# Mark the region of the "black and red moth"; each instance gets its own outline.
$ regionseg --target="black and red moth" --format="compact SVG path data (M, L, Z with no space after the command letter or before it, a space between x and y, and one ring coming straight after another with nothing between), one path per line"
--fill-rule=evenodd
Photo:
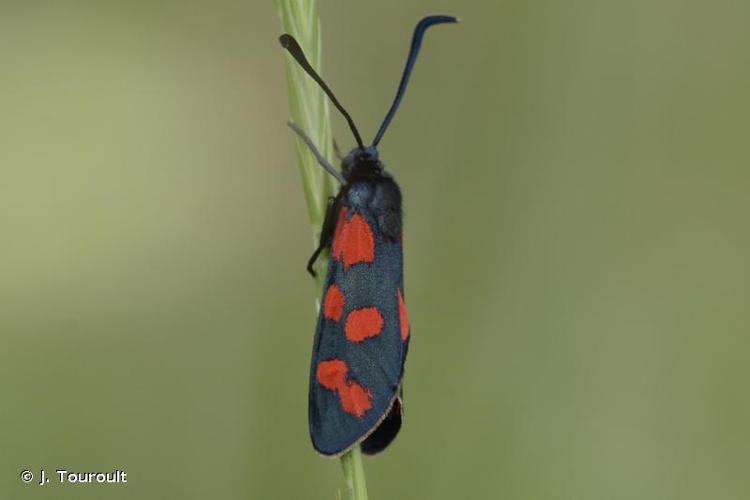
M306 134L293 124L289 124L313 152L321 166L341 183L339 194L329 199L319 245L309 260L307 269L314 276L313 264L324 249L330 249L330 257L313 347L309 391L309 424L313 447L324 456L338 456L360 443L363 453L376 454L386 448L400 431L403 409L402 382L410 332L409 322L404 302L401 193L397 184L379 159L377 147L401 102L425 32L431 25L458 22L454 16L437 15L423 18L416 26L405 68L393 103L370 146L365 146L351 117L306 59L302 49L292 36L285 34L280 37L281 44L320 86L347 121L358 145L342 161L340 173L324 158Z

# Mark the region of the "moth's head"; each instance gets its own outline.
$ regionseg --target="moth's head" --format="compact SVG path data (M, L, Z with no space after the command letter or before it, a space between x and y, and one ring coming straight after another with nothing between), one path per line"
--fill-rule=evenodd
M384 167L380 161L378 151L375 146L368 146L361 148L356 146L342 161L342 171L344 178L348 181L356 179L380 175Z
M424 18L416 25L408 58L396 95L392 104L371 144L366 147L352 118L307 59L298 42L290 34L282 34L279 39L281 44L299 64L304 71L317 83L346 120L358 146L349 153L342 161L342 172L344 179L348 182L361 178L367 178L377 176L383 173L384 168L378 157L377 147L390 124L402 100L422 42L425 31L432 26L438 24L459 22L457 17L444 15L433 15Z

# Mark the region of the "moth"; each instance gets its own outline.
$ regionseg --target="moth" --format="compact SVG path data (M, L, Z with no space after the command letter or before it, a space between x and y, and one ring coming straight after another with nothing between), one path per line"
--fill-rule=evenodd
M402 198L400 188L379 157L378 146L401 103L426 30L436 24L458 22L456 17L444 15L424 17L415 27L408 57L395 98L372 143L365 145L351 117L316 71L310 65L297 41L289 33L280 36L280 42L310 77L315 80L347 121L357 144L341 161L340 173L328 162L305 132L290 122L290 127L308 146L321 166L341 184L338 194L329 199L318 247L308 261L307 270L315 277L313 266L322 251L328 249L330 256L315 335L310 372L309 395L309 425L313 447L324 456L339 456L359 444L364 454L375 454L385 449L393 440L401 428L403 412L403 377L410 336L410 326L404 298L402 216Z

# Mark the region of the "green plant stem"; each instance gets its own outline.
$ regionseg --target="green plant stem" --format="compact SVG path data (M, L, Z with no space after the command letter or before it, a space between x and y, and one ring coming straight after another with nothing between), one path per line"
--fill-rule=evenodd
M329 109L324 93L318 87L290 57L285 56L285 65L292 121L306 132L327 159L331 160L333 148ZM317 0L276 0L283 30L296 38L313 68L320 73L322 51L318 4ZM327 204L328 197L335 195L337 188L336 181L324 171L303 141L297 138L297 153L305 197L313 233L313 245L318 242ZM367 500L367 494L361 449L357 446L340 458L350 500ZM328 255L320 255L316 268L318 275L316 282L316 309L320 306L323 283L328 261Z
M288 54L285 58L285 65L291 116L294 123L307 133L324 157L330 160L332 155L332 137L328 105L324 94L313 80L312 81ZM284 31L295 37L303 49L311 65L319 72L321 59L321 40L317 1L307 0L277 0L278 9ZM334 195L337 187L335 181L318 164L315 158L301 139L296 138L298 162L310 220L313 232L313 243L318 241L327 203L328 197ZM326 255L318 261L317 271L326 269L327 262ZM322 288L323 272L318 272L318 293Z
M358 500L367 500L367 491L365 481L365 477L361 449L357 446L341 457L341 463L348 489L350 498Z

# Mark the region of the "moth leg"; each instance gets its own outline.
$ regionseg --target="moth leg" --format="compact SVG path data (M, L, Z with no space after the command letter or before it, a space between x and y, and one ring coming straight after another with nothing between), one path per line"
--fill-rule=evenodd
M319 244L309 259L307 266L307 270L314 279L317 275L313 267L320 254L323 250L331 245L333 236L335 229L335 223L339 208L338 197L329 197L326 211L320 237Z
M334 154L341 162L344 158L337 142L334 138L333 141Z
M341 184L345 184L345 180L341 174L336 170L320 152L306 133L292 122L290 120L287 124L299 137L308 147L317 160L319 164Z

